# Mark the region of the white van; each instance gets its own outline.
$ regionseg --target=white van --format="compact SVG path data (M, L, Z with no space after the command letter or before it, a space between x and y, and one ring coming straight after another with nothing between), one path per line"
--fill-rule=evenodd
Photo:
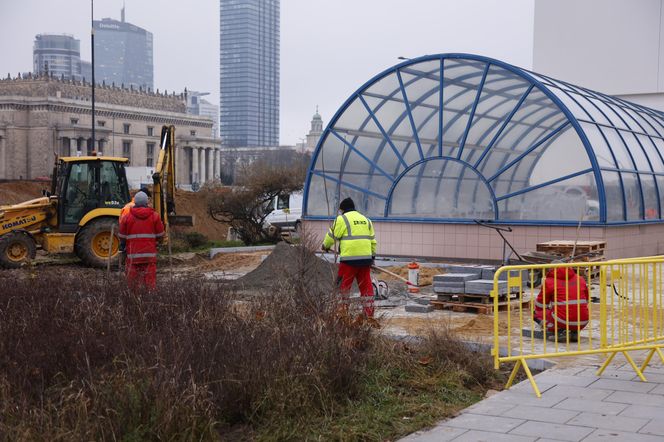
M303 200L303 192L297 192L292 194L283 194L276 197L267 205L266 209L269 213L265 220L264 225L265 229L274 234L280 231L294 231L299 234L301 220Z

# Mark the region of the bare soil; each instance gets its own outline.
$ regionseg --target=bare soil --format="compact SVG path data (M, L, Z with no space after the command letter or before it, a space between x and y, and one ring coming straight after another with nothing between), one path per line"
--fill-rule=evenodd
M47 181L7 181L3 182L0 182L0 205L6 205L15 204L41 197L42 195L42 190L49 190L50 192L51 183Z
M194 227L176 227L177 231L185 233L190 232L197 232L205 235L208 239L219 241L226 240L228 231L228 225L214 220L209 214L208 207L208 199L216 195L225 192L225 188L205 189L198 192L190 192L179 189L176 192L176 210L179 215L192 215L194 218Z

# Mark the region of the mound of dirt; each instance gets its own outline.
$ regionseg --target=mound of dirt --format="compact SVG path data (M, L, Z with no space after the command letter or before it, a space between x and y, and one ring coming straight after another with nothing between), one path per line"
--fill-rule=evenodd
M224 189L204 190L197 192L191 192L178 189L176 192L176 210L179 215L192 215L194 218L194 227L186 227L178 226L173 228L178 232L184 233L191 232L197 232L205 235L208 239L220 241L226 240L228 231L228 224L217 222L209 215L208 208L208 199L216 193L225 191Z
M8 181L4 182L0 182L0 205L7 205L19 203L41 197L44 189L50 191L51 183L46 181Z
M336 264L327 262L300 246L295 246L284 243L278 243L270 255L255 269L237 280L236 284L246 289L250 288L259 289L273 287L281 281L302 277L306 283L317 287L324 291L329 291L333 289L337 268Z
M200 269L208 271L217 270L232 270L245 269L258 266L262 260L262 256L268 252L255 252L253 253L220 253L210 260L199 266Z

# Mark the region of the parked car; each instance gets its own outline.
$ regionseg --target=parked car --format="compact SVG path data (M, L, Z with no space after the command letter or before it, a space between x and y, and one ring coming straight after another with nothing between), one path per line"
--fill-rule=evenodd
M283 194L276 197L267 205L266 210L269 213L264 222L264 226L267 231L274 235L286 231L290 231L299 234L301 221L303 198L302 192L298 192L291 194Z

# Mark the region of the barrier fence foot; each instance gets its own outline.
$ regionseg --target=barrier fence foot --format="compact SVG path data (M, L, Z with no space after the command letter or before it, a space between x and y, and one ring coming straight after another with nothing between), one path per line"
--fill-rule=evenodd
M664 365L664 355L659 347L655 347L651 349L641 367L641 372L644 372L645 370L648 366L651 361L651 360L656 352L659 356L661 361Z
M645 382L646 380L645 376L643 374L639 368L631 357L626 351L621 352L623 353L625 357L632 367L640 379Z
M604 371L616 355L616 352L612 352L610 355L596 373L597 376L601 376Z
M518 359L509 377L505 387L507 390L511 387L513 383L517 373L520 367L523 366L524 370L531 385L537 397L541 399L541 392L540 392L532 374L525 360L523 359Z

